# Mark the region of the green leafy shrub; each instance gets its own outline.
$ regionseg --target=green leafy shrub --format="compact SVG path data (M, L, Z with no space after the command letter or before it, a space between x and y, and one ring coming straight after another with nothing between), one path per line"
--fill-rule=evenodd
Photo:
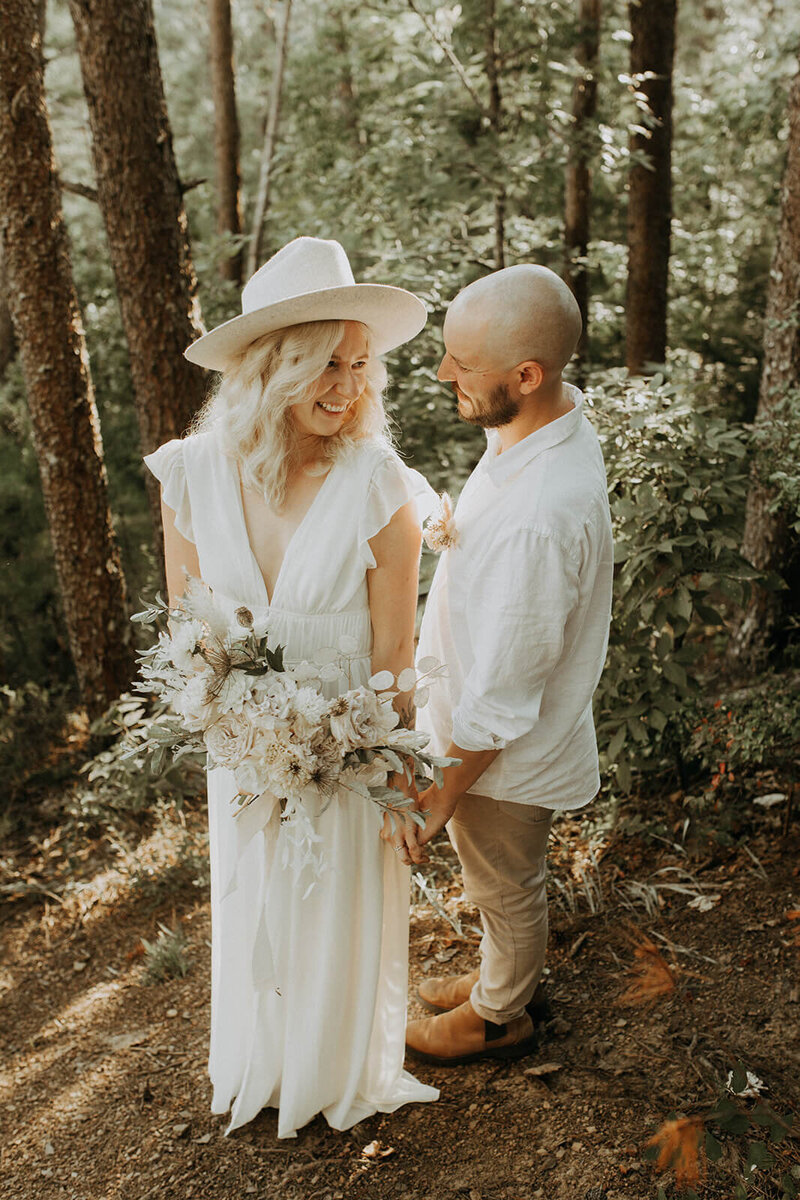
M772 512L783 511L788 523L795 532L800 533L800 389L794 388L787 392L770 410L769 419L756 422L753 431L756 471L763 484L773 490L773 499L770 507Z
M741 427L730 426L716 410L697 402L686 384L656 376L648 386L614 371L588 393L606 461L615 545L615 585L608 658L596 697L596 711L601 760L608 776L629 791L634 773L654 771L670 763L683 773L690 709L715 646L725 643L725 607L742 602L754 570L740 557L739 550L748 480L746 437Z
M159 770L152 770L152 755L144 751L150 721L146 702L140 697L125 693L91 727L92 736L106 741L106 745L82 766L85 781L75 787L64 803L67 813L77 825L98 828L112 828L154 811L159 803L166 799L179 806L187 795L195 794L203 784L202 772L186 758L175 764L169 756L162 760Z
M751 686L726 693L716 699L711 707L702 702L695 709L696 723L693 728L689 745L693 768L703 775L711 792L735 783L740 787L746 782L758 784L765 775L769 783L787 787L796 781L798 760L800 756L800 688L797 673L770 673Z
M160 983L172 978L185 977L190 969L190 961L187 952L189 942L181 926L173 930L159 923L159 932L155 941L151 942L143 938L145 978L147 983Z
M44 688L33 682L27 682L16 688L0 685L0 772L4 785L4 804L10 811L35 779L40 779L51 770L50 762L52 746L62 731L67 713L64 695Z

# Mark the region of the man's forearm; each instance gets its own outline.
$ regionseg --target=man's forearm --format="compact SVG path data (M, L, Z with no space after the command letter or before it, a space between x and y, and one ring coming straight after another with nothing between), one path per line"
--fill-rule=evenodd
M408 854L414 863L426 861L424 847L445 825L455 811L462 796L476 782L497 756L500 750L467 751L451 741L445 755L462 760L457 765L444 768L441 788L432 783L419 797L419 808L426 813L424 829L419 831L410 822L405 833Z
M464 749L451 742L445 752L445 756L462 760L458 765L443 768L443 788L434 787L430 790L448 801L457 800L481 777L501 751L494 749L477 751Z

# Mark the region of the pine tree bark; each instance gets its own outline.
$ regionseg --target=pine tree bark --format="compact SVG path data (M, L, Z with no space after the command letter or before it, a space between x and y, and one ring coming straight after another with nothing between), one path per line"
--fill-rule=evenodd
M582 375L588 337L589 279L586 261L590 237L592 176L593 127L597 97L597 64L599 49L601 0L578 0L579 32L576 56L581 72L574 85L572 109L573 127L565 180L565 246L566 254L564 276L576 299L581 313L583 328L577 355L577 371Z
M211 84L215 118L215 150L218 233L239 238L242 232L241 189L239 158L240 137L236 103L233 55L233 39L230 0L209 0L209 19ZM241 247L234 255L224 257L220 263L220 271L223 278L242 286L243 253Z
M631 374L640 373L648 363L663 363L666 359L668 286L671 224L671 157L673 90L672 85L677 0L631 0L629 7L631 34L631 72L642 107L639 124L644 131L634 130L630 138L631 167L629 181L628 214L628 269L626 311L626 367Z
M769 277L764 334L764 358L755 424L769 423L778 404L792 391L800 388L800 70L792 83L789 96L789 138L781 194L780 223ZM798 551L797 541L784 511L770 512L775 493L760 479L756 463L747 500L741 555L760 571L784 575ZM778 592L755 586L731 640L730 657L737 667L752 670L761 667L781 635L782 619L788 606L797 612L796 588Z
M134 668L120 559L111 524L101 436L71 266L44 94L42 43L36 8L26 0L3 0L4 34L0 42L0 237L8 282L8 294L26 385L36 450L68 635L81 695L91 714L96 715L128 685Z
M206 395L203 371L183 358L183 351L202 331L182 190L175 161L159 63L151 0L69 0L89 113L97 186L129 351L142 450L144 454L184 432ZM158 484L148 476L155 543L160 550L161 528Z
M0 246L0 382L4 378L6 370L15 357L16 351L16 342L8 299L8 285L1 244Z

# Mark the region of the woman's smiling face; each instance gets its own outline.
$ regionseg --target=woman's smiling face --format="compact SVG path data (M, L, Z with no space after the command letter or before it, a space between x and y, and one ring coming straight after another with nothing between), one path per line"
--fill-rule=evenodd
M352 407L362 394L366 385L369 350L364 329L357 322L346 321L343 336L333 352L330 360L309 398L293 406L292 410L295 426L301 435L317 437L329 437L339 433L349 418Z

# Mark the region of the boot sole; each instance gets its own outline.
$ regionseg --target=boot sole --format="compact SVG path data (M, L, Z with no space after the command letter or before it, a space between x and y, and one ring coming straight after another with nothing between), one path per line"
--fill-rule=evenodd
M471 1054L445 1058L437 1056L406 1046L406 1053L419 1061L439 1066L460 1066L487 1059L498 1061L514 1061L530 1055L538 1049L539 1043L539 1038L535 1035L519 1043L505 1047L489 1048Z

